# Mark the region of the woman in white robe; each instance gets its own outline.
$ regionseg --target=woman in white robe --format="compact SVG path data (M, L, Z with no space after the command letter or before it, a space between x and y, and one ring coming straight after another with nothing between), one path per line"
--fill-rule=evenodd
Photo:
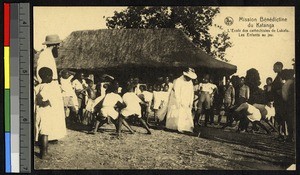
M194 93L193 84L191 80L197 78L197 76L192 68L190 68L182 73L184 74L178 78L174 80L174 85L170 96L167 115L166 122L166 128L173 130L177 130L180 132L193 132L194 125L193 121L192 112L192 108L194 97Z

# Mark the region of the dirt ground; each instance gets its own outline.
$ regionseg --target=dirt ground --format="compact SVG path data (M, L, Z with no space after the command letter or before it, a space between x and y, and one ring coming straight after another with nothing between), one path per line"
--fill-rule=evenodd
M45 159L40 159L38 146L34 147L35 157L34 155L35 169L188 169L211 170L286 170L295 160L294 143L281 142L276 140L276 133L269 135L262 133L236 133L234 128L228 128L224 130L218 126L200 127L198 133L191 135L182 134L161 129L151 129L153 135L146 135L146 130L139 126L132 126L138 132L133 135L128 133L125 127L121 138L117 138L114 134L115 131L114 124L105 125L94 135L87 134L86 128L76 126L72 126L68 131L67 137L55 144L49 144L49 156Z

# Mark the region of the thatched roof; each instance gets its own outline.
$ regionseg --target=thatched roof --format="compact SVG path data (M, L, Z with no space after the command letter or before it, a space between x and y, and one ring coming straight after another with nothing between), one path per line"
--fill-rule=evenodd
M181 30L175 29L103 29L101 30L94 30L74 31L65 39L59 51L59 57L57 60L57 64L58 68L85 69L104 69L128 66L151 67L169 67L169 68L190 66L196 69L200 69L204 68L211 69L219 69L231 74L236 72L236 66L217 60L213 58L195 46Z

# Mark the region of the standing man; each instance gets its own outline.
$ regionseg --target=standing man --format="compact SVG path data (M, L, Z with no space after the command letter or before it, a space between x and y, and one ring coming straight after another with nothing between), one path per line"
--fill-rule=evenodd
M241 98L242 99L248 101L250 96L250 90L249 85L248 87L245 83L245 77L241 77L240 79L240 83L239 96L239 102Z
M282 77L281 73L283 68L283 64L280 62L276 62L273 66L273 71L278 74L277 75L274 80L271 87L271 91L273 96L274 101L275 113L275 120L277 120L278 126L279 135L279 139L284 139L285 131L285 123L283 119L283 109L284 105L282 97L282 88L283 84L282 81Z
M37 61L36 75L39 82L39 84L43 82L41 77L39 73L41 68L47 68L51 69L52 72L51 83L48 84L49 88L53 94L53 95L49 94L49 91L47 95L53 97L55 102L56 103L51 105L53 110L50 110L55 113L47 114L48 116L52 116L55 121L55 125L51 126L53 134L51 137L46 136L42 135L39 139L40 143L44 143L42 144L41 145L41 149L43 153L47 153L47 146L48 140L58 140L64 137L67 133L66 129L65 116L64 105L60 86L58 82L58 80L57 69L55 60L58 56L58 51L59 45L61 42L58 35L47 35L43 44L43 45L47 45L43 52L42 51ZM56 94L59 93L61 94Z
M207 126L208 121L210 120L210 124L213 124L214 122L214 117L212 105L214 103L212 102L214 94L217 90L217 86L211 83L210 82L210 76L211 75L207 74L205 75L204 75L202 83L199 84L199 100L197 106L197 115L195 118L195 123L196 121L199 125L199 119L201 114L204 113L205 115L205 124L203 125Z
M174 80L173 87L170 97L166 121L166 128L174 130L178 130L180 132L193 132L194 125L193 120L192 113L192 109L194 97L194 93L193 84L191 80L197 78L197 76L193 68L189 68L184 71L183 70L183 75L178 78Z
M235 102L235 90L232 84L230 79L228 79L224 88L224 97L223 102L226 118L226 123L230 125L232 125L232 124L234 120L231 114L229 114L230 112L230 108L234 106ZM221 114L218 119L219 124L221 120Z

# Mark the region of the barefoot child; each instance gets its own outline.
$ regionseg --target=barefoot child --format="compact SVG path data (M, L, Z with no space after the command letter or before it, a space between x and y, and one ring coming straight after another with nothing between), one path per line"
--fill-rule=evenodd
M96 95L97 92L94 85L93 81L89 79L87 79L86 82L88 85L87 90L86 88L87 101L85 109L86 109L84 113L82 122L84 125L88 125L91 126L93 122L94 118L94 110Z
M65 115L59 115L60 113L64 114L64 108L60 86L55 86L56 82L52 81L53 73L51 69L46 67L42 67L38 73L42 81L42 83L35 87L36 99L36 122L35 126L38 126L37 132L38 136L38 140L40 144L40 150L41 158L47 157L48 149L48 141L62 139L66 134Z
M140 104L145 104L134 92L134 86L131 85L127 87L128 91L128 92L124 94L122 98L123 98L124 103L126 104L126 108L122 109L121 113L122 117L127 118L130 116L137 117L142 124L145 128L147 130L147 134L151 134L151 132L145 121L142 118L141 112L141 108Z

